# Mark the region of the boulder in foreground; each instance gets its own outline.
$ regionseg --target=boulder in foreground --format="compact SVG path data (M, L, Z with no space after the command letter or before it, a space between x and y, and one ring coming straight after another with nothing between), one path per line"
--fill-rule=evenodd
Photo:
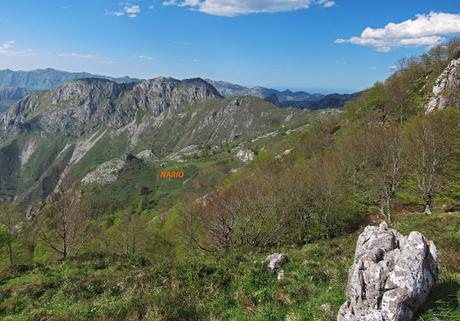
M354 262L349 272L347 291L347 301L341 306L336 321L410 321L424 302L430 291L436 283L438 278L439 264L438 254L434 243L427 240L420 232L412 232L407 236L402 235L394 229L389 229L386 223L382 223L379 227L367 226L364 231L359 237L355 253Z

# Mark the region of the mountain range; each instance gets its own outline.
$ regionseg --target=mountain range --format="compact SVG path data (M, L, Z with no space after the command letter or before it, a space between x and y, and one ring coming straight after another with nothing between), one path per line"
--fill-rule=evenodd
M303 91L295 91L287 90L281 91L274 89L258 86L250 88L224 81L215 81L207 78L206 81L213 85L218 90L222 96L228 97L245 95L254 96L267 100L281 107L290 107L302 109L314 109L339 108L343 107L346 102L360 95L360 92L349 94L339 94L335 93L326 95L317 93L310 93Z
M0 112L4 111L13 103L24 97L33 91L53 89L66 83L72 80L91 78L109 79L117 83L134 83L142 81L141 79L133 78L127 76L119 78L92 74L84 72L68 72L49 68L26 71L0 70ZM258 86L250 88L224 81L216 81L209 79L205 79L208 83L215 87L220 94L225 97L246 96L253 96L265 99L273 95L277 98L280 107L291 107L303 109L339 108L356 95L338 94L326 95L315 93L312 94L304 91L293 91L289 90L279 91L274 89Z
M232 96L236 96L249 95L258 97L262 98L266 98L274 94L277 96L278 100L282 103L298 101L315 101L321 99L326 95L316 93L312 94L302 91L298 91L294 92L290 90L280 91L274 89L257 86L250 88L224 81L215 81L210 79L206 79L206 81L213 85L223 96L227 97Z
M97 77L103 79L109 79L118 83L125 83L138 82L140 79L131 78L127 76L118 78L111 77L100 75L96 75L84 72L69 72L57 70L50 68L45 69L40 69L29 71L15 71L8 69L0 70L0 112L5 111L10 105L31 93L32 91L53 89L72 80Z
M207 148L218 148L273 131L281 127L288 128L303 125L311 115L308 111L278 107L260 98L251 96L223 97L212 85L201 79L178 80L171 78L160 77L155 79L126 83L118 83L109 79L93 78L73 80L54 89L34 92L12 105L7 112L0 115L0 199L15 199L24 204L30 204L43 199L53 191L63 172L70 168L74 169L77 180L102 172L102 176L121 171L126 162L128 155L138 155L138 159L172 159L178 161L189 155ZM97 182L98 177L85 180Z
M111 80L118 83L123 83L138 82L140 79L131 78L127 76L119 78L92 74L84 72L70 72L62 71L50 68L45 69L39 69L28 71L15 71L8 69L0 70L0 87L19 87L31 90L45 90L54 88L75 79L94 78L110 79Z

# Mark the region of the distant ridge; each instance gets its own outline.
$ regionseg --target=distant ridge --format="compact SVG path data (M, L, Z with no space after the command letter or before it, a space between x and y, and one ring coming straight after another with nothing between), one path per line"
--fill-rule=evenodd
M40 90L51 90L63 85L73 80L93 78L106 79L119 84L139 83L143 79L132 78L128 76L120 77L113 77L83 72L70 72L58 70L50 68L27 71L15 71L8 69L0 70L0 113L5 111L14 103L28 95L29 93ZM250 88L241 85L223 81L217 81L209 79L204 80L214 87L223 97L252 96L265 99L281 107L290 107L304 109L341 108L349 100L357 96L359 94L335 94L327 95L316 93L310 93L303 91L279 90L258 86Z
M123 77L113 77L82 72L70 72L62 71L50 68L39 69L28 71L15 71L8 69L0 70L0 113L5 111L13 104L34 91L41 90L50 90L58 87L73 80L89 78L94 78L107 79L119 83L136 83L142 80L133 78L127 76Z
M62 71L50 68L45 69L39 69L28 71L15 71L8 69L0 70L0 87L18 87L30 90L41 90L52 89L64 84L72 80L87 78L99 78L108 79L118 83L128 83L141 81L138 79L132 78L127 76L119 78L82 72L72 72Z
M360 95L360 93L346 94L338 94L336 93L327 95L316 93L310 93L303 91L293 91L289 90L279 91L274 89L258 86L250 88L224 81L216 81L209 79L205 80L215 87L223 97L246 96L255 96L266 100L282 107L291 107L301 109L312 109L335 108L342 108L346 102Z

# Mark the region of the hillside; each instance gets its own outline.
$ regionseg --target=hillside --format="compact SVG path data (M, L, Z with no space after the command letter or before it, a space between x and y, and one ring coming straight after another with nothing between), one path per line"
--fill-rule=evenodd
M9 107L10 106L21 99L30 94L30 91L26 89L19 87L1 87L0 85L0 113L7 111Z
M172 263L173 257L180 254L165 250L160 258L148 260L137 257L128 258L117 255L84 255L51 265L24 266L22 271L1 274L0 288L0 317L6 321L64 320L172 320L308 320L325 321L334 319L336 311L344 300L343 289L346 285L348 267L350 266L357 234L353 233L347 236L294 248L290 247L275 249L287 254L289 261L284 267L285 278L280 281L266 271L263 261L270 251L233 255L217 261L198 256L191 257L178 264ZM410 215L399 218L395 225L404 233L418 229L444 249L441 259L443 263L442 282L433 292L425 306L415 321L457 320L460 315L458 304L460 293L458 282L460 276L458 243L460 236L460 217L456 215L425 217ZM168 229L166 221L164 229Z
M383 82L379 82L347 103L342 110L313 111L279 108L265 100L253 96L222 97L215 87L201 79L177 80L168 77L127 84L94 78L72 81L53 90L33 93L12 106L0 120L0 197L6 201L0 203L0 318L7 320L248 320L335 321L340 306L357 300L370 315L382 310L383 301L371 293L390 293L402 304L391 308L408 311L406 319L420 321L450 321L460 319L460 289L460 113L458 60L460 41L435 47L420 57L403 60L399 69ZM399 237L382 237L377 245L374 239L361 237L370 224L385 232L390 227ZM266 256L284 257L273 270ZM369 251L358 251L358 236ZM350 320L364 320L352 310ZM385 312L386 321L394 321L395 317ZM427 258L419 265L415 254ZM347 273L353 265L357 274ZM371 284L374 276L383 279ZM421 287L428 278L431 285Z
M53 189L63 171L68 167L74 168L77 178L81 178L106 162L147 151L162 159L187 148L198 153L202 148L219 148L285 126L301 126L309 117L308 113L294 110L280 109L260 99L253 97L222 98L214 88L203 80L195 79L180 81L169 78L159 78L134 84L118 84L106 79L91 78L70 82L54 90L34 93L15 104L0 119L0 158L2 178L0 196L7 199L15 197L23 203L30 205L46 197Z

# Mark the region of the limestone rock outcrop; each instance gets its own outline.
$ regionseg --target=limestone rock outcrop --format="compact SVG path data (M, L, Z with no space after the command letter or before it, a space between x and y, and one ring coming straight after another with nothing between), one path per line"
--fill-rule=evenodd
M284 254L280 253L275 253L268 256L267 257L264 262L267 266L267 270L272 273L275 273L279 271L284 263L287 261L287 257Z
M136 158L137 158L145 162L155 161L160 159L155 155L154 151L150 150L144 150L137 154L136 153Z
M249 150L239 150L236 156L242 161L247 163L253 160L255 156L255 154L253 151Z
M448 103L448 99L446 96L446 91L460 84L460 76L459 72L460 64L460 58L452 61L448 65L437 79L433 88L433 94L428 104L427 113L430 113L437 109L443 109L447 107Z
M82 183L85 184L97 183L100 184L108 184L116 181L121 171L125 167L126 161L119 159L114 159L100 165L93 171L89 173L82 179Z
M346 292L347 300L341 307L337 317L337 321L410 321L416 312L424 302L431 289L437 283L439 268L439 262L437 250L433 242L429 241L419 232L412 232L407 236L402 235L394 229L389 229L386 223L382 223L379 227L367 226L359 237L355 252L354 262L349 272L348 283Z

